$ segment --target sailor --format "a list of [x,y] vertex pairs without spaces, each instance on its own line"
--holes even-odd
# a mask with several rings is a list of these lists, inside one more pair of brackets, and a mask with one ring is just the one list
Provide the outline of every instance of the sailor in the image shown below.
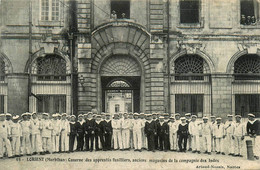
[[119,115],[120,114],[116,113],[114,114],[114,118],[111,123],[113,130],[113,134],[114,150],[122,149],[122,139],[121,132],[122,126],[122,122],[119,117]]
[[12,152],[13,150],[12,154],[16,157],[20,157],[20,139],[22,135],[22,131],[20,123],[18,122],[19,116],[20,115],[15,115],[17,116],[13,116],[13,122],[10,127],[11,138]]
[[75,150],[79,151],[83,151],[84,143],[84,136],[85,132],[84,130],[85,126],[84,122],[85,123],[83,118],[83,114],[79,114],[78,116],[78,120],[76,124],[77,138],[77,149]]
[[[188,146],[188,151],[192,151],[192,146],[193,148],[192,143],[192,138],[189,134],[188,139],[188,144],[187,142]],[[191,113],[186,113],[185,115],[186,121],[189,127],[189,123],[191,122]]]
[[31,134],[30,126],[31,124],[28,118],[28,113],[24,113],[21,115],[23,119],[20,123],[22,130],[22,145],[23,149],[22,150],[22,154],[28,154],[26,155],[31,156],[31,147],[30,132]]
[[71,115],[70,118],[69,126],[70,126],[69,141],[69,152],[74,152],[74,150],[75,140],[77,136],[76,121],[76,117],[75,115]]
[[253,145],[254,157],[257,159],[259,159],[260,153],[260,124],[259,120],[257,120],[255,119],[255,115],[251,113],[249,113],[248,116],[248,121],[246,125],[246,129],[247,133],[252,140],[253,141]]
[[207,117],[203,117],[203,122],[201,126],[201,133],[202,141],[205,152],[205,153],[210,155],[211,153],[211,141],[212,127],[210,123],[208,123],[208,119]]
[[[103,126],[101,122],[101,115],[97,115],[96,118],[96,122],[95,120],[96,125],[95,126],[95,150],[97,151],[101,150],[100,147],[101,146],[103,149],[104,147],[104,135],[103,137],[104,131]],[[100,140],[100,144],[99,143]]]
[[162,116],[159,117],[159,122],[157,128],[158,135],[159,141],[159,150],[162,151],[165,149],[165,143],[164,145],[165,141],[164,142],[165,137],[164,139],[165,134],[163,126],[164,122],[164,117]]
[[129,146],[132,150],[134,148],[133,133],[133,124],[134,120],[133,113],[129,113],[128,116],[128,120],[130,123],[129,131],[130,135],[129,136],[130,140],[129,142]]
[[179,124],[177,133],[178,135],[178,141],[179,151],[182,152],[186,152],[187,146],[187,141],[189,134],[188,128],[188,124],[186,119],[185,117],[181,117],[180,120],[181,120],[181,124]]
[[53,117],[52,122],[53,126],[52,135],[52,146],[53,144],[52,149],[53,153],[58,153],[59,151],[60,136],[61,130],[61,121],[58,120],[58,114],[53,114],[52,117]]
[[125,150],[129,150],[130,148],[129,141],[130,143],[130,133],[131,121],[132,120],[128,119],[128,114],[126,113],[124,113],[124,118],[122,122],[122,149]]
[[144,128],[146,120],[145,118],[145,114],[144,113],[140,113],[139,118],[140,121],[142,121],[142,125],[144,126],[141,127],[142,133],[141,137],[142,135],[142,149],[146,150],[147,148],[147,140],[145,136]]
[[35,112],[33,113],[32,114],[32,118],[30,122],[31,136],[32,152],[34,155],[38,153],[39,155],[39,153],[43,154],[42,146],[42,142],[41,131],[40,132],[41,128],[41,123],[38,119],[37,113]]
[[148,151],[156,152],[155,151],[154,136],[157,135],[157,123],[154,121],[152,121],[152,114],[147,114],[147,120],[145,124],[145,134],[147,138],[148,146]]
[[214,124],[212,128],[213,130],[213,136],[215,140],[216,144],[215,151],[216,149],[216,154],[218,154],[222,153],[222,155],[226,155],[225,154],[223,150],[223,141],[225,137],[225,131],[224,126],[221,122],[222,119],[219,117],[217,118],[216,119],[217,123]]
[[171,151],[175,151],[177,150],[176,145],[175,141],[176,143],[177,133],[178,127],[175,121],[175,119],[172,115],[172,117],[170,117],[170,122],[168,123],[169,127],[169,131],[170,145],[170,149]]
[[141,152],[142,150],[141,151],[142,147],[142,127],[144,127],[144,121],[140,119],[139,120],[139,115],[138,113],[134,113],[133,129],[133,135],[134,145],[135,151],[137,151]]
[[104,145],[103,149],[104,151],[111,150],[111,146],[112,134],[112,127],[111,122],[110,115],[111,114],[107,113],[105,115],[105,121],[104,119],[101,123],[103,128],[104,141]]
[[201,124],[196,121],[197,117],[196,115],[192,115],[191,118],[192,118],[190,123],[189,124],[189,131],[192,141],[191,139],[192,143],[192,149],[193,149],[192,153],[196,153],[196,152],[200,153],[200,139],[199,137],[201,128],[200,127]]
[[[181,124],[180,115],[179,113],[175,113],[175,122],[178,130],[179,124]],[[179,149],[178,144],[178,134],[175,142],[176,146],[176,150],[178,150]]]
[[[214,152],[216,147],[216,143],[215,139],[213,135],[213,131],[212,130],[211,139],[211,151]],[[211,121],[210,124],[212,128],[216,123],[216,116],[212,115],[210,117]]]
[[233,121],[233,117],[230,113],[228,116],[227,114],[228,119],[225,123],[225,125],[224,123],[226,138],[225,136],[224,144],[226,148],[224,149],[227,154],[230,155],[234,155],[234,139],[233,141],[232,137],[234,130],[235,125]]
[[[84,127],[85,135],[86,151],[88,151],[92,152],[93,150],[94,144],[95,130],[96,122],[95,124],[95,119],[93,118],[93,114],[92,112],[88,112],[88,117],[85,121],[85,129]],[[90,141],[90,146],[89,144]]]
[[50,154],[52,151],[52,143],[51,139],[52,135],[53,125],[50,119],[49,118],[49,114],[47,113],[43,113],[42,130],[42,140],[43,150],[45,154]]
[[0,159],[4,158],[3,157],[3,154],[4,146],[6,147],[7,153],[8,158],[12,158],[14,157],[12,153],[12,149],[11,147],[10,140],[9,140],[11,136],[10,131],[9,123],[6,121],[6,117],[4,113],[0,114]]
[[246,130],[245,126],[241,121],[241,117],[240,115],[236,115],[235,117],[236,121],[234,128],[234,132],[232,137],[234,141],[234,156],[237,156],[242,157],[242,149],[245,133],[246,135]]
[[67,114],[65,113],[63,113],[61,119],[61,152],[64,152],[62,153],[67,152],[68,154],[69,150],[69,139],[70,131],[70,127],[69,123],[66,118]]

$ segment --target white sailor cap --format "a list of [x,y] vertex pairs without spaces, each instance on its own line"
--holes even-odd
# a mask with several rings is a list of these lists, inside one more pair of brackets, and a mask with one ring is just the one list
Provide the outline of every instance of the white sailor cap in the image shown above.
[[152,116],[152,114],[150,113],[148,113],[144,115],[148,116]]
[[191,117],[197,118],[197,115],[192,115]]
[[158,113],[153,112],[152,115],[156,115]]
[[38,114],[36,112],[32,112],[31,115]]
[[15,116],[11,117],[15,120],[19,118],[19,115],[17,115]]
[[59,115],[55,114],[52,114],[52,117],[57,117]]
[[251,113],[249,113],[248,116],[253,117],[255,117],[255,115]]
[[180,116],[180,114],[179,113],[175,113],[175,116]]
[[170,118],[171,119],[175,119],[172,115]]
[[221,117],[217,117],[216,120],[221,120],[222,118]]
[[62,116],[67,116],[67,113],[62,113]]
[[139,116],[139,113],[135,112],[134,115],[135,116]]
[[96,118],[101,118],[101,115],[97,115]]
[[208,120],[208,117],[204,117],[201,119],[205,120]]
[[60,113],[56,113],[57,116],[60,117],[61,117],[61,114]]
[[227,117],[233,117],[233,115],[232,114],[228,114]]
[[216,118],[216,116],[212,115],[211,114],[210,118]]
[[24,117],[22,116],[27,116],[27,113],[22,113],[21,116]]
[[237,117],[241,118],[241,115],[235,115],[235,117]]
[[74,115],[67,115],[71,118],[73,117],[76,118],[76,116]]
[[110,116],[110,113],[105,113],[106,116]]
[[81,114],[79,114],[78,117],[83,117],[83,115]]
[[93,114],[93,112],[89,112],[86,114]]
[[140,113],[140,115],[146,115],[144,113]]
[[181,117],[180,120],[186,120],[186,118],[185,117]]
[[185,116],[191,116],[191,113],[186,113]]
[[6,116],[12,116],[12,114],[8,113],[6,113]]
[[159,116],[159,119],[164,119],[164,117],[163,116]]
[[1,113],[0,116],[5,116],[5,114],[3,113]]
[[85,116],[86,116],[89,114],[87,113],[82,114]]
[[41,113],[44,115],[49,116],[49,114],[47,113]]

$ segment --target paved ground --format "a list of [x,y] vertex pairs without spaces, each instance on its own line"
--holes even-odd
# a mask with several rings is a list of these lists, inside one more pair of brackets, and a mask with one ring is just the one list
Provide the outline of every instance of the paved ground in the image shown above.
[[213,155],[199,154],[194,154],[189,152],[185,153],[171,152],[162,152],[158,151],[154,153],[145,151],[141,152],[127,151],[108,151],[106,152],[101,151],[97,152],[76,152],[68,154],[53,154],[41,156],[21,157],[20,160],[15,158],[13,159],[8,159],[0,160],[0,170],[17,170],[15,169],[23,170],[34,169],[32,170],[43,169],[53,169],[57,170],[66,169],[121,169],[168,169],[260,169],[260,161],[250,161],[245,158],[225,156],[212,154]]

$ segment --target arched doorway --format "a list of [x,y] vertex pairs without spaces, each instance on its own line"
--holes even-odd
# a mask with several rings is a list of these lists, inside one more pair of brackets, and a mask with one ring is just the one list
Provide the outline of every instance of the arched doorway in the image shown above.
[[101,77],[102,99],[102,111],[111,113],[120,112],[140,112],[140,100],[141,78],[141,70],[139,65],[135,59],[128,55],[112,55],[102,64],[100,72]]

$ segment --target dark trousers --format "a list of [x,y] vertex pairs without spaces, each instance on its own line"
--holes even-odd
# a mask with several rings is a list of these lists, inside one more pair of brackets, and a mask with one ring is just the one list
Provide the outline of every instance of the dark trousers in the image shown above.
[[72,152],[74,147],[74,145],[76,134],[70,134],[69,139],[69,151]]
[[170,150],[170,143],[169,138],[169,134],[164,134],[164,150]]
[[[85,136],[86,150],[89,151],[89,150],[93,151],[94,139],[95,135],[94,137],[94,134],[86,134]],[[91,144],[90,148],[89,146],[89,139],[91,143]]]
[[154,135],[154,139],[155,149],[159,149],[158,139],[158,135]]
[[84,133],[79,133],[77,137],[77,151],[83,151],[84,141]]
[[179,146],[179,150],[182,151],[186,151],[187,145],[187,140],[188,136],[186,135],[179,135],[178,146]]
[[101,145],[104,150],[104,137],[102,133],[98,133],[96,134],[95,135],[95,146],[96,150],[99,150],[99,140],[97,139],[100,139]]
[[104,145],[105,150],[111,150],[111,143],[112,137],[112,133],[108,133],[104,135],[104,140],[105,138]]
[[148,150],[153,151],[155,150],[155,141],[154,134],[147,134],[148,148]]

